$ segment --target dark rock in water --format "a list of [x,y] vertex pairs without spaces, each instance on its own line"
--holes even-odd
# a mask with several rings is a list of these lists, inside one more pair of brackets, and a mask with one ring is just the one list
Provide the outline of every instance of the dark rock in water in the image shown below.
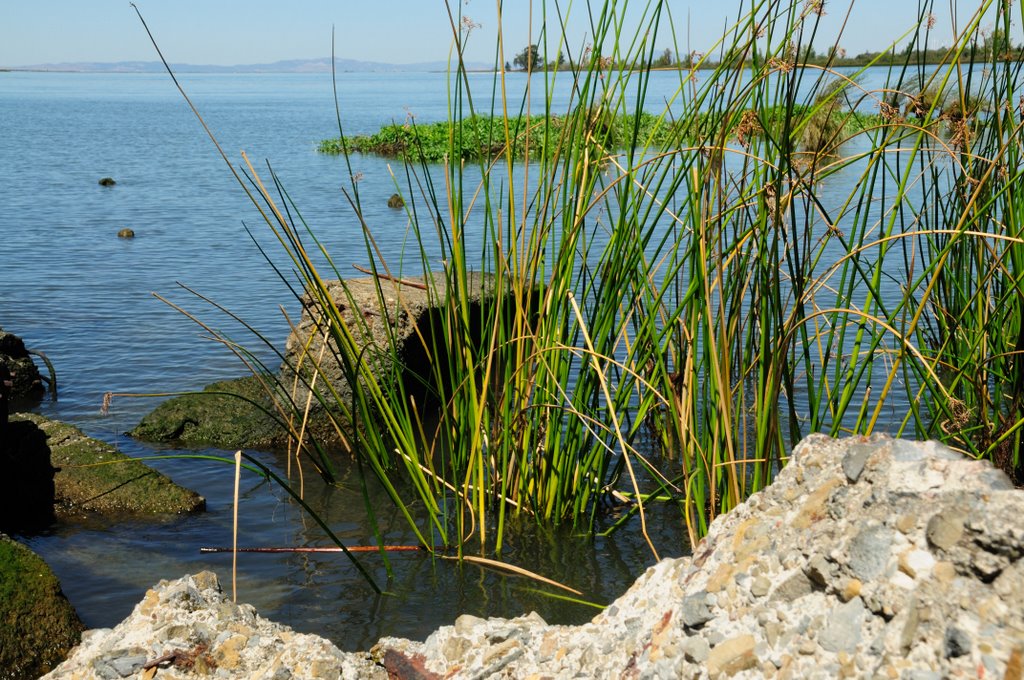
[[27,680],[37,678],[55,668],[79,641],[84,627],[62,591],[56,577],[42,559],[26,547],[0,533],[0,678],[7,680]]
[[117,236],[120,238],[135,238],[135,233],[132,229],[128,228],[123,228],[118,232]]
[[16,408],[36,405],[46,392],[38,369],[32,359],[21,338],[0,328],[0,401],[0,405],[6,405],[9,412]]
[[[115,516],[187,513],[205,509],[205,499],[194,492],[174,484],[169,478],[144,464],[121,453],[109,444],[87,437],[76,427],[33,414],[16,414],[9,425],[12,429],[16,427],[22,432],[21,456],[44,456],[54,470],[52,500],[57,514],[101,513]],[[43,450],[30,450],[33,445],[41,445]],[[42,471],[42,462],[36,464]]]
[[99,185],[103,186],[108,187],[116,185],[116,181],[110,177],[104,177],[99,180]]
[[387,202],[388,207],[397,209],[405,206],[404,200],[399,194],[395,193],[390,196]]
[[129,434],[144,441],[179,442],[194,446],[213,446],[226,449],[247,448],[268,449],[285,445],[287,440],[285,427],[269,413],[274,413],[273,404],[263,384],[254,376],[218,382],[208,386],[201,392],[175,397],[163,402],[143,418]]

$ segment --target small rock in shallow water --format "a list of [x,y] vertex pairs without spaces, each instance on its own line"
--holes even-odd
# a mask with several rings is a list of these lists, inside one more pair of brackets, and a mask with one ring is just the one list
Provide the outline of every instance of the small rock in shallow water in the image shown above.
[[106,186],[107,187],[116,185],[116,181],[110,177],[104,177],[99,180],[98,184],[102,186]]
[[128,228],[123,228],[118,232],[117,236],[120,238],[134,238],[135,233],[132,229]]

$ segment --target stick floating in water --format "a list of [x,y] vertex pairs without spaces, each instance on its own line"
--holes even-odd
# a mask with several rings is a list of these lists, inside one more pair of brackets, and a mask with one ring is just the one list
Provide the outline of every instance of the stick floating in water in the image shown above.
[[[240,548],[224,547],[203,547],[199,549],[200,553],[229,553],[233,552],[244,553],[324,553],[345,552],[343,548],[335,546],[325,547],[244,547]],[[392,545],[380,547],[376,546],[347,546],[347,552],[376,552],[382,550],[389,552],[405,552],[427,550],[419,545]]]

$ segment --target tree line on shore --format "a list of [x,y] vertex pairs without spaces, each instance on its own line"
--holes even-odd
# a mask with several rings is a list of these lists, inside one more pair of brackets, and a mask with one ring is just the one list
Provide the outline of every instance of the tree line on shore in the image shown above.
[[[683,53],[667,47],[644,62],[626,62],[609,57],[592,60],[587,52],[579,62],[559,50],[551,60],[543,57],[537,44],[525,46],[510,62],[505,63],[505,71],[570,70],[578,69],[581,62],[585,65],[600,64],[601,69],[634,70],[639,68],[658,69],[715,69],[722,65],[737,67],[749,65],[753,60],[750,51],[728,50],[714,56],[695,51]],[[851,56],[839,45],[830,46],[828,50],[819,52],[811,45],[800,46],[793,44],[790,49],[791,63],[824,67],[844,67],[887,66],[907,63],[926,64],[938,64],[947,62],[950,52],[949,46],[917,49],[911,44],[904,50],[866,51]],[[1024,59],[1024,44],[1010,45],[999,29],[978,36],[968,47],[972,58],[1012,62]],[[992,54],[999,49],[1002,53]]]

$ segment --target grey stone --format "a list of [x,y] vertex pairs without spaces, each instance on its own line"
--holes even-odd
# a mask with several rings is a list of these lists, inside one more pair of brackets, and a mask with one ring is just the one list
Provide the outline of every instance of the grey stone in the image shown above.
[[1001,491],[1012,490],[1015,488],[1012,481],[1009,478],[1002,470],[993,469],[986,471],[980,475],[982,481],[991,489]]
[[972,646],[970,637],[963,631],[954,625],[950,625],[946,630],[944,636],[944,653],[947,658],[954,658],[963,656],[969,654]]
[[864,444],[855,444],[850,446],[848,452],[843,458],[842,467],[848,481],[852,483],[856,483],[863,471],[868,457],[875,451],[877,447]]
[[893,538],[893,531],[882,525],[873,525],[860,530],[852,540],[849,547],[849,559],[848,566],[853,575],[862,581],[872,580],[882,575],[885,571],[890,558],[890,554]]
[[138,672],[148,659],[145,655],[129,655],[108,660],[108,664],[122,677],[128,677]]
[[842,651],[852,654],[860,643],[862,634],[862,625],[866,610],[863,601],[858,596],[834,609],[829,617],[827,627],[818,635],[818,643],[827,651],[838,653]]
[[811,558],[805,570],[805,572],[812,583],[819,587],[823,587],[827,586],[834,576],[835,568],[823,555],[817,554]]
[[698,591],[697,593],[688,596],[683,599],[681,610],[681,614],[683,622],[689,628],[698,628],[714,618],[714,616],[708,604],[708,593],[705,591]]
[[118,680],[123,676],[110,664],[108,660],[100,659],[96,659],[92,664],[92,671],[96,676],[102,680]]
[[776,587],[770,599],[773,601],[782,601],[791,602],[813,592],[813,585],[809,578],[801,571],[794,573]]

